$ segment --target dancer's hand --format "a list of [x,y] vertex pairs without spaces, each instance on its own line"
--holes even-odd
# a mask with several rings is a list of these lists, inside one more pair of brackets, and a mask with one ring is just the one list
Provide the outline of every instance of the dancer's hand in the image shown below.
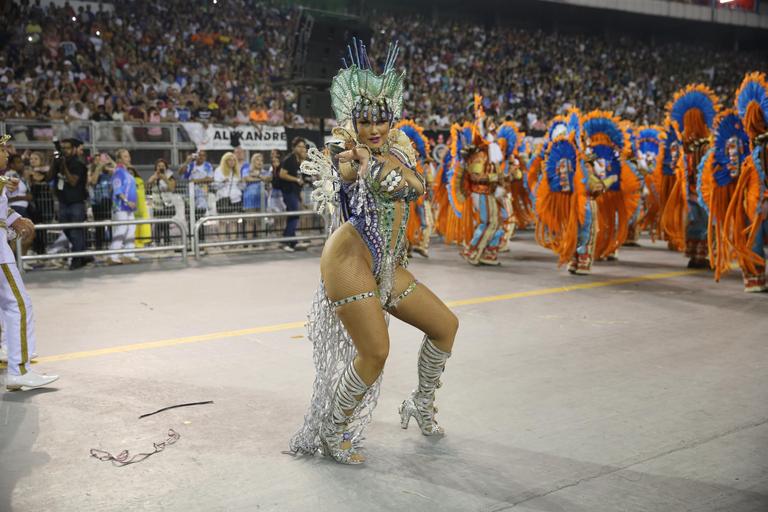
[[359,146],[356,146],[349,150],[339,153],[338,157],[340,163],[346,163],[356,161],[359,163],[360,167],[358,174],[361,176],[365,176],[368,171],[368,165],[370,160],[371,154],[367,148]]

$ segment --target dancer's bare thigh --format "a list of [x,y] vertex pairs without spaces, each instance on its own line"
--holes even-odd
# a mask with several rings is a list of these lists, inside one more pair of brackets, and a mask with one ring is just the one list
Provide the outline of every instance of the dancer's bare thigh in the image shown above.
[[[321,273],[327,296],[332,302],[367,292],[377,291],[377,284],[372,271],[372,259],[369,251],[357,232],[351,225],[345,224],[336,231],[327,242],[321,258]],[[379,298],[374,296],[337,307],[336,312],[350,335],[360,356],[381,364],[386,360],[389,349],[389,339],[386,322]]]
[[[411,325],[425,333],[428,337],[436,342],[442,349],[450,352],[458,325],[458,319],[442,300],[436,296],[433,292],[422,283],[418,283],[414,291],[400,301],[395,308],[390,309],[390,313],[397,318]],[[411,273],[402,267],[398,267],[395,272],[395,276],[392,297],[397,297],[416,279]]]

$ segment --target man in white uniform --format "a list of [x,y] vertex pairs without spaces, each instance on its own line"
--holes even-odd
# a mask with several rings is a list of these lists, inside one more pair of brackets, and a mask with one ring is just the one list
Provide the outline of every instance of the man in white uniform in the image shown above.
[[[6,187],[13,188],[17,186],[12,179],[0,177],[0,310],[4,323],[8,357],[8,373],[5,386],[9,390],[19,390],[23,387],[34,388],[46,386],[59,378],[55,375],[41,375],[31,370],[30,356],[35,350],[34,320],[30,298],[19,273],[9,241],[14,240],[16,236],[28,237],[34,234],[34,224],[9,208]],[[4,146],[9,137],[1,137],[0,142],[0,169],[5,169],[8,161],[8,153]]]

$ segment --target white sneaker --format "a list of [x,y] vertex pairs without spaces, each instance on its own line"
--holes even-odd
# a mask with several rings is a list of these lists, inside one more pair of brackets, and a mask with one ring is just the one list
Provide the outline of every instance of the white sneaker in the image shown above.
[[304,250],[310,247],[310,242],[306,241],[299,241],[298,243],[297,241],[295,248],[298,250]]
[[290,253],[295,252],[295,248],[289,245],[284,245],[283,244],[282,249]]
[[46,386],[59,378],[59,375],[42,375],[29,370],[25,375],[7,375],[6,382],[6,390],[11,391],[19,390],[23,387],[32,389]]
[[[0,362],[5,363],[9,362],[8,361],[8,357],[7,350],[5,346],[0,346]],[[38,354],[33,352],[31,355],[30,360],[33,360],[37,358]]]

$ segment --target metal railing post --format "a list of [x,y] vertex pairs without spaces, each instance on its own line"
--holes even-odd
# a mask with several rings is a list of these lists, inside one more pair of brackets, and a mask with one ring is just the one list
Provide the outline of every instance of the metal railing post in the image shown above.
[[[190,180],[188,184],[188,194],[189,216],[189,231],[193,233],[193,236],[191,242],[193,251],[197,259],[197,234],[195,229],[196,221],[195,187],[194,181]],[[187,242],[185,239],[185,245]]]

